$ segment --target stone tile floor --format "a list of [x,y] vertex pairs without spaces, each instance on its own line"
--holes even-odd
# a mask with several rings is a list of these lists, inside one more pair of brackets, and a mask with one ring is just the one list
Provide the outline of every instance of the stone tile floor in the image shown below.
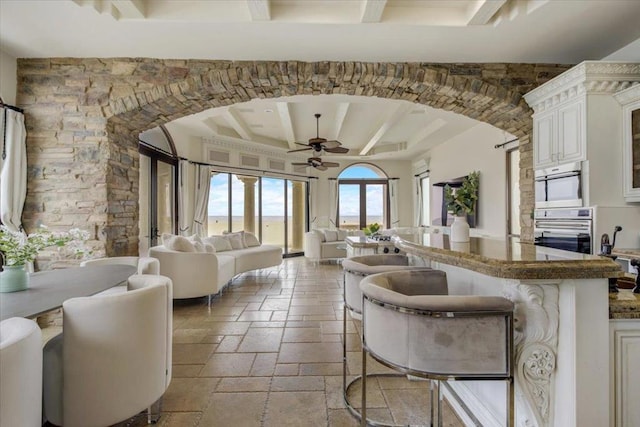
[[[204,299],[174,301],[173,380],[163,399],[162,414],[158,425],[163,427],[208,426],[236,426],[241,427],[264,426],[358,426],[358,421],[346,410],[342,397],[342,271],[339,264],[314,264],[301,258],[285,259],[279,267],[259,270],[238,276],[208,308]],[[429,424],[429,381],[410,381],[403,377],[368,381],[368,413],[370,418],[396,423]],[[348,375],[359,375],[361,367],[359,324],[349,318],[347,331]],[[445,403],[444,410],[444,426],[460,426],[464,425]],[[139,416],[117,427],[146,425],[146,417]],[[368,364],[369,372],[393,372],[372,361]],[[357,383],[353,390],[353,402],[359,402],[360,391]]]

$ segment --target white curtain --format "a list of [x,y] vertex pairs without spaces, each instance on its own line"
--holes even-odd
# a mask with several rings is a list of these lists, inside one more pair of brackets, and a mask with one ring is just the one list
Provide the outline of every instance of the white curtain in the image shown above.
[[210,184],[212,173],[210,167],[205,165],[196,165],[195,199],[195,203],[193,219],[193,233],[203,237],[207,236],[208,232],[207,227]]
[[178,224],[179,234],[182,235],[188,236],[192,234],[193,222],[193,199],[192,195],[194,192],[191,183],[194,182],[193,176],[196,170],[188,160],[180,160],[179,165],[178,202]]
[[339,198],[338,189],[338,179],[329,180],[329,217],[330,227],[328,228],[334,229],[339,228],[337,223],[338,207],[338,196]]
[[399,180],[395,179],[392,179],[388,181],[389,192],[390,212],[390,221],[391,223],[389,228],[396,228],[399,226],[398,195],[399,197],[398,190]]
[[414,202],[414,226],[419,228],[422,224],[422,207],[423,203],[422,198],[422,179],[419,175],[414,178],[414,189],[415,193]]
[[26,131],[24,123],[24,114],[5,108],[0,110],[2,114],[0,132],[2,139],[2,155],[0,159],[0,218],[3,224],[13,231],[21,230],[21,218],[26,197],[27,182]]
[[310,220],[309,228],[310,230],[316,228],[317,216],[317,206],[316,206],[317,188],[318,184],[317,179],[310,178],[308,182],[309,184],[309,192],[308,196],[309,204],[309,222]]

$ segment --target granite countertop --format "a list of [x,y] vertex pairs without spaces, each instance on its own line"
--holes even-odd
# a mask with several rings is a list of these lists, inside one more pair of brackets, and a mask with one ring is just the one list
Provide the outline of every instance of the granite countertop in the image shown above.
[[622,248],[623,249],[614,248],[612,251],[612,255],[615,255],[619,257],[630,258],[636,258],[640,259],[640,249],[636,249]]
[[609,258],[554,249],[521,242],[516,239],[504,239],[477,237],[471,237],[470,242],[462,244],[450,243],[448,235],[440,233],[416,235],[412,238],[405,236],[392,238],[397,248],[409,254],[460,267],[498,278],[521,279],[554,279],[619,277],[622,273],[621,266]]
[[635,294],[629,289],[622,289],[617,293],[609,293],[609,319],[640,319],[640,294]]

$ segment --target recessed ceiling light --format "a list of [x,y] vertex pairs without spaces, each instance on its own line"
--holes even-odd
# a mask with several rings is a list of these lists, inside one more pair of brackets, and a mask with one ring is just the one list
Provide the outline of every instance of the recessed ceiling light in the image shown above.
[[273,113],[273,110],[271,109],[265,109],[264,112],[267,113]]

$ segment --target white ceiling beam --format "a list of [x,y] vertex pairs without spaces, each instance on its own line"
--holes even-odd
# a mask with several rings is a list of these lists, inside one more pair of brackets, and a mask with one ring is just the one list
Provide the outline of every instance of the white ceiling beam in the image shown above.
[[289,102],[276,102],[277,109],[280,119],[282,127],[290,149],[296,149],[295,139],[295,135],[291,118],[289,106]]
[[229,124],[241,137],[243,139],[250,141],[253,139],[253,135],[251,131],[247,125],[242,119],[239,114],[230,108],[229,108],[224,115],[225,119]]
[[440,118],[436,118],[438,119],[434,120],[426,126],[415,133],[407,140],[407,145],[409,148],[425,140],[428,136],[432,134],[447,124],[447,122]]
[[406,114],[407,114],[409,110],[413,108],[413,104],[399,104],[395,109],[391,110],[386,119],[366,145],[361,150],[359,154],[361,155],[365,155],[379,142],[388,131],[392,127]]
[[252,21],[271,21],[270,10],[270,0],[246,0],[247,7],[249,11]]
[[468,13],[469,18],[467,24],[468,25],[487,25],[491,19],[508,0],[478,0],[469,6]]
[[374,23],[381,22],[382,17],[386,4],[387,0],[362,0],[361,7],[361,13],[360,22],[365,23]]
[[215,134],[217,135],[221,134],[220,126],[217,125],[214,120],[213,117],[208,117],[201,122]]
[[335,135],[334,139],[338,140],[341,131],[347,114],[351,103],[345,102],[338,104],[336,111],[335,123],[334,134]]
[[146,8],[146,4],[145,0],[111,0],[112,6],[117,9],[119,15],[116,19],[145,19]]

